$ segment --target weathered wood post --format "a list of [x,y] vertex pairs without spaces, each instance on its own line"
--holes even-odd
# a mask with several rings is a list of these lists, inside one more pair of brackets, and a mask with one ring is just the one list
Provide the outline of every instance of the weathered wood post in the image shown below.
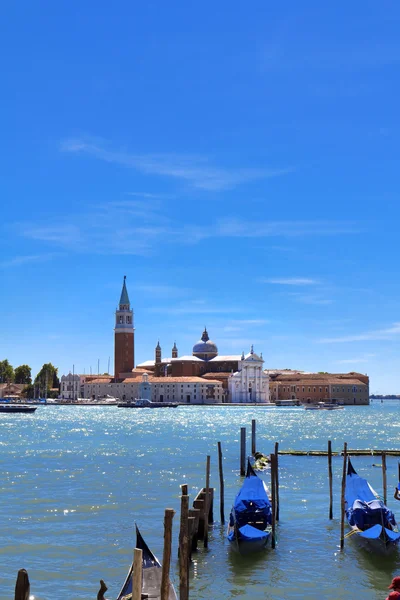
[[253,456],[255,455],[256,451],[256,421],[257,420],[253,419],[251,424],[252,428],[251,441],[251,452]]
[[223,466],[223,462],[221,442],[218,442],[218,458],[219,470],[220,492],[220,511],[221,523],[223,524],[225,523],[224,512],[224,487]]
[[25,569],[20,569],[18,572],[15,588],[15,600],[29,600],[30,592],[30,584],[28,574]]
[[210,500],[210,457],[208,454],[206,462],[206,476],[205,499],[205,505],[204,528],[204,547],[207,548],[208,546],[208,538],[209,522]]
[[240,439],[240,474],[241,476],[245,476],[246,472],[246,428],[242,426],[241,430]]
[[189,509],[189,518],[194,518],[194,522],[191,540],[191,552],[195,551],[197,550],[198,536],[199,525],[200,515],[200,509],[196,508],[192,508],[194,509]]
[[272,518],[272,523],[271,521],[272,529],[272,534],[271,545],[273,549],[276,547],[276,458],[275,454],[270,454],[271,474],[271,496]]
[[97,595],[97,600],[106,600],[104,596],[104,595],[108,588],[103,580],[100,580],[100,589]]
[[162,572],[160,595],[162,600],[169,600],[170,579],[169,575],[170,571],[171,554],[172,536],[172,524],[175,511],[172,509],[165,509],[164,518],[164,545],[163,549]]
[[189,550],[188,525],[189,503],[189,495],[182,495],[181,498],[180,532],[179,537],[179,577],[180,581],[179,590],[180,588],[179,596],[180,600],[188,600],[189,596]]
[[188,486],[187,484],[183,484],[179,487],[181,487],[181,494],[184,495],[188,495]]
[[142,600],[142,550],[135,547],[134,552],[133,570],[132,589],[132,600]]
[[345,510],[345,490],[346,486],[347,464],[347,444],[345,441],[343,452],[343,467],[342,476],[341,499],[341,518],[340,541],[340,549],[343,550],[344,546],[344,532]]
[[387,472],[386,457],[386,453],[382,451],[382,467],[383,487],[383,499],[385,506],[387,503]]
[[328,442],[328,466],[329,488],[329,495],[330,499],[329,506],[329,519],[332,520],[333,518],[333,489],[332,466],[332,444],[330,439]]
[[276,520],[278,523],[279,519],[280,504],[279,499],[279,461],[278,457],[279,451],[279,444],[277,441],[275,444],[275,477],[276,487],[275,491],[276,495]]

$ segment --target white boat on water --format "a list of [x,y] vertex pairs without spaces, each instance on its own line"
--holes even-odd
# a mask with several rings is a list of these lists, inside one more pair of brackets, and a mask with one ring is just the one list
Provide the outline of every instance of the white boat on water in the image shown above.
[[125,408],[176,408],[178,405],[178,403],[170,402],[154,402],[148,399],[144,398],[140,398],[133,401],[118,402],[118,407]]
[[344,406],[338,404],[326,402],[318,402],[317,404],[309,405],[305,405],[305,410],[333,410],[344,409]]

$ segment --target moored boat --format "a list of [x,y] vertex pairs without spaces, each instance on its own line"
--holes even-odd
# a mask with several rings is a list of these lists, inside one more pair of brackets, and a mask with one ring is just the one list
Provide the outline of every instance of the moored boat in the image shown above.
[[247,554],[260,551],[266,547],[271,534],[272,510],[267,488],[265,483],[258,477],[248,460],[246,477],[240,490],[236,497],[230,514],[227,535],[232,547],[241,554]]
[[383,502],[367,480],[358,475],[349,459],[346,479],[345,500],[346,518],[352,530],[348,535],[356,538],[360,540],[364,546],[371,550],[386,553],[390,552],[397,548],[400,540],[400,533],[394,515]]
[[0,403],[0,413],[12,414],[17,413],[34,413],[38,407],[24,404],[12,403],[5,404]]
[[118,407],[123,408],[175,408],[179,405],[177,403],[169,402],[154,402],[145,398],[141,398],[134,401],[127,401],[118,403]]
[[[142,596],[154,600],[161,600],[160,592],[161,588],[162,566],[155,555],[150,551],[136,524],[136,548],[142,549]],[[132,595],[133,563],[129,570],[128,574],[119,594],[116,600],[130,600]],[[169,592],[169,596],[168,600],[177,600],[176,591],[170,581]]]

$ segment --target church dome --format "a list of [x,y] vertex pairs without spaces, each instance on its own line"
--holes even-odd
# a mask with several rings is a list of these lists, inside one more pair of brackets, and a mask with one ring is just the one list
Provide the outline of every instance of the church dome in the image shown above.
[[194,345],[193,350],[193,355],[204,360],[209,360],[213,358],[218,355],[218,349],[215,343],[209,339],[208,333],[205,327],[205,329],[200,340]]

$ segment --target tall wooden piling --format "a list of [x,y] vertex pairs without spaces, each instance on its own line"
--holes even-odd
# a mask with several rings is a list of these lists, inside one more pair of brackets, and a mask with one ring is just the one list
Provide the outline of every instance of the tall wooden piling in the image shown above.
[[181,487],[181,494],[184,495],[188,495],[188,484],[183,484],[179,487]]
[[189,596],[189,549],[188,524],[189,502],[189,495],[181,495],[181,506],[179,544],[179,577],[180,581],[179,590],[180,588],[179,596],[180,600],[188,600]]
[[170,571],[171,554],[172,536],[172,524],[175,511],[172,509],[165,509],[164,518],[164,545],[163,549],[162,572],[160,595],[162,600],[169,600],[170,579],[169,575]]
[[204,547],[207,548],[208,546],[208,536],[209,522],[210,500],[211,502],[210,495],[210,457],[208,454],[206,462],[206,475],[205,498],[205,506],[204,529]]
[[332,463],[332,444],[330,439],[328,442],[328,467],[329,489],[329,499],[330,497],[329,506],[329,519],[332,520],[333,518],[333,486]]
[[191,546],[191,551],[190,553],[197,550],[197,547],[199,535],[199,526],[200,516],[201,510],[197,508],[192,508],[194,509],[189,509],[189,519],[192,518],[194,519],[194,523],[191,537],[189,541]]
[[387,503],[387,474],[386,455],[384,451],[382,454],[382,468],[383,488],[383,499],[385,506]]
[[279,461],[278,457],[279,449],[279,444],[277,441],[275,444],[275,473],[276,491],[275,489],[276,495],[276,520],[278,523],[279,519],[280,506],[279,495]]
[[142,600],[142,550],[135,547],[134,552],[133,570],[132,589],[132,600]]
[[271,454],[270,457],[271,482],[271,496],[272,518],[272,523],[271,521],[272,529],[272,534],[271,545],[273,549],[276,547],[276,458],[275,454]]
[[224,512],[224,487],[223,466],[223,462],[221,442],[218,442],[218,458],[219,470],[220,492],[220,513],[221,523],[223,524],[225,523]]
[[251,454],[254,456],[256,452],[256,421],[257,420],[253,419],[251,425],[252,429],[251,438]]
[[30,592],[30,584],[28,574],[25,569],[20,569],[18,572],[15,588],[15,600],[29,600]]
[[104,581],[102,580],[100,580],[100,587],[99,591],[97,595],[97,600],[106,600],[104,596],[104,595],[108,589]]
[[341,499],[341,518],[340,541],[340,549],[343,550],[344,546],[344,532],[345,510],[345,490],[346,486],[347,466],[347,444],[345,441],[343,452],[343,467],[342,476]]
[[246,472],[246,428],[242,426],[240,436],[240,474],[241,476],[245,476]]

